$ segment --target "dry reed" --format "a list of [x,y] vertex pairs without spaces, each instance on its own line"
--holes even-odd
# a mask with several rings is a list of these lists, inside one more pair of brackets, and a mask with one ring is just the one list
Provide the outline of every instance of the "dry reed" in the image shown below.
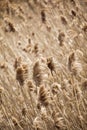
[[83,1],[79,0],[41,0],[0,0],[0,130],[87,130],[87,35],[87,20],[86,15],[87,17],[87,8]]

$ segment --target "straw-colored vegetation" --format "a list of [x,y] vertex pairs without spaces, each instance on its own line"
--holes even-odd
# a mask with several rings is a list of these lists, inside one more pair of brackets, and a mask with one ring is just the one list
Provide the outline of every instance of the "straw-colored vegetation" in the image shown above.
[[0,0],[0,130],[87,130],[87,2],[83,0],[19,0]]

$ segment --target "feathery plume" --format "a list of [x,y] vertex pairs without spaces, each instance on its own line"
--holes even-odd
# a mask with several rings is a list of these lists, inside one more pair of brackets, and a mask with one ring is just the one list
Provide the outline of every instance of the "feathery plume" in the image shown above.
[[72,62],[76,61],[75,60],[75,53],[73,52],[69,55],[68,62],[68,68],[71,72]]
[[41,18],[43,23],[46,23],[46,15],[44,10],[42,10],[41,13]]
[[65,129],[65,125],[63,117],[61,117],[59,113],[55,113],[54,111],[53,116],[53,117],[55,125],[56,128],[64,130]]
[[35,87],[35,84],[34,86],[33,81],[29,80],[27,83],[27,85],[30,91],[34,91]]
[[43,106],[45,106],[49,105],[49,95],[45,87],[44,86],[40,86],[39,91],[39,100]]
[[44,130],[43,127],[43,123],[40,117],[36,117],[33,122],[33,128],[36,130]]
[[67,25],[67,21],[65,17],[61,16],[61,18],[62,24]]
[[64,43],[65,36],[64,32],[60,32],[58,36],[59,44],[61,46],[63,46],[63,41]]
[[55,82],[51,85],[52,92],[54,95],[58,93],[58,91],[61,92],[62,91],[61,86],[61,85]]
[[53,57],[49,57],[48,59],[47,57],[47,65],[50,70],[52,75],[53,75],[53,72],[56,72],[56,68],[55,63]]
[[21,61],[22,61],[21,57],[15,59],[14,67],[16,70],[18,66],[19,67],[21,65]]
[[26,65],[21,65],[23,66],[17,67],[16,72],[16,79],[19,81],[20,85],[23,85],[25,80],[28,78],[28,66]]
[[39,60],[40,61],[36,61],[33,67],[33,78],[35,82],[36,86],[40,86],[42,84],[47,80],[48,76],[46,72],[46,64],[45,66],[44,62],[42,62]]
[[85,91],[87,91],[87,79],[85,79],[82,83],[82,89]]

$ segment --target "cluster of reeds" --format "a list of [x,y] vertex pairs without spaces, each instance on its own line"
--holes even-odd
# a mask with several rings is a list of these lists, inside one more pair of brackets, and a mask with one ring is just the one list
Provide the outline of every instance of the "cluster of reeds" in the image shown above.
[[[0,35],[5,38],[0,38],[0,53],[1,57],[0,62],[0,130],[87,130],[87,44],[86,46],[87,40],[86,36],[87,34],[87,27],[85,19],[84,10],[81,6],[79,0],[53,0],[32,0],[18,1],[16,4],[14,0],[7,0],[7,3],[5,0],[5,7],[11,8],[10,12],[10,16],[6,11],[4,17],[8,16],[11,21],[14,15],[14,18],[12,22],[14,25],[9,22],[4,21],[1,27],[1,31]],[[47,26],[54,28],[49,31],[45,30]],[[6,67],[3,67],[2,62],[4,58]],[[30,14],[35,18],[28,19]],[[19,17],[18,25],[14,24]],[[21,21],[23,17],[26,21]],[[37,31],[33,33],[33,37],[31,31],[35,31]],[[26,13],[26,10],[31,11]],[[18,38],[20,42],[21,41],[18,45]],[[29,39],[30,35],[32,40]],[[21,9],[19,8],[21,3]],[[60,28],[58,33],[58,27]],[[2,1],[0,2],[4,5]],[[37,26],[36,22],[37,20]]]

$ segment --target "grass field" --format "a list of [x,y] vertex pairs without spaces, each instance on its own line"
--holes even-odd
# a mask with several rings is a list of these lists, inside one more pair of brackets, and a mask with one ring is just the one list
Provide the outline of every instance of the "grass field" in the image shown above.
[[0,0],[0,130],[87,130],[87,4],[86,0],[16,0]]

